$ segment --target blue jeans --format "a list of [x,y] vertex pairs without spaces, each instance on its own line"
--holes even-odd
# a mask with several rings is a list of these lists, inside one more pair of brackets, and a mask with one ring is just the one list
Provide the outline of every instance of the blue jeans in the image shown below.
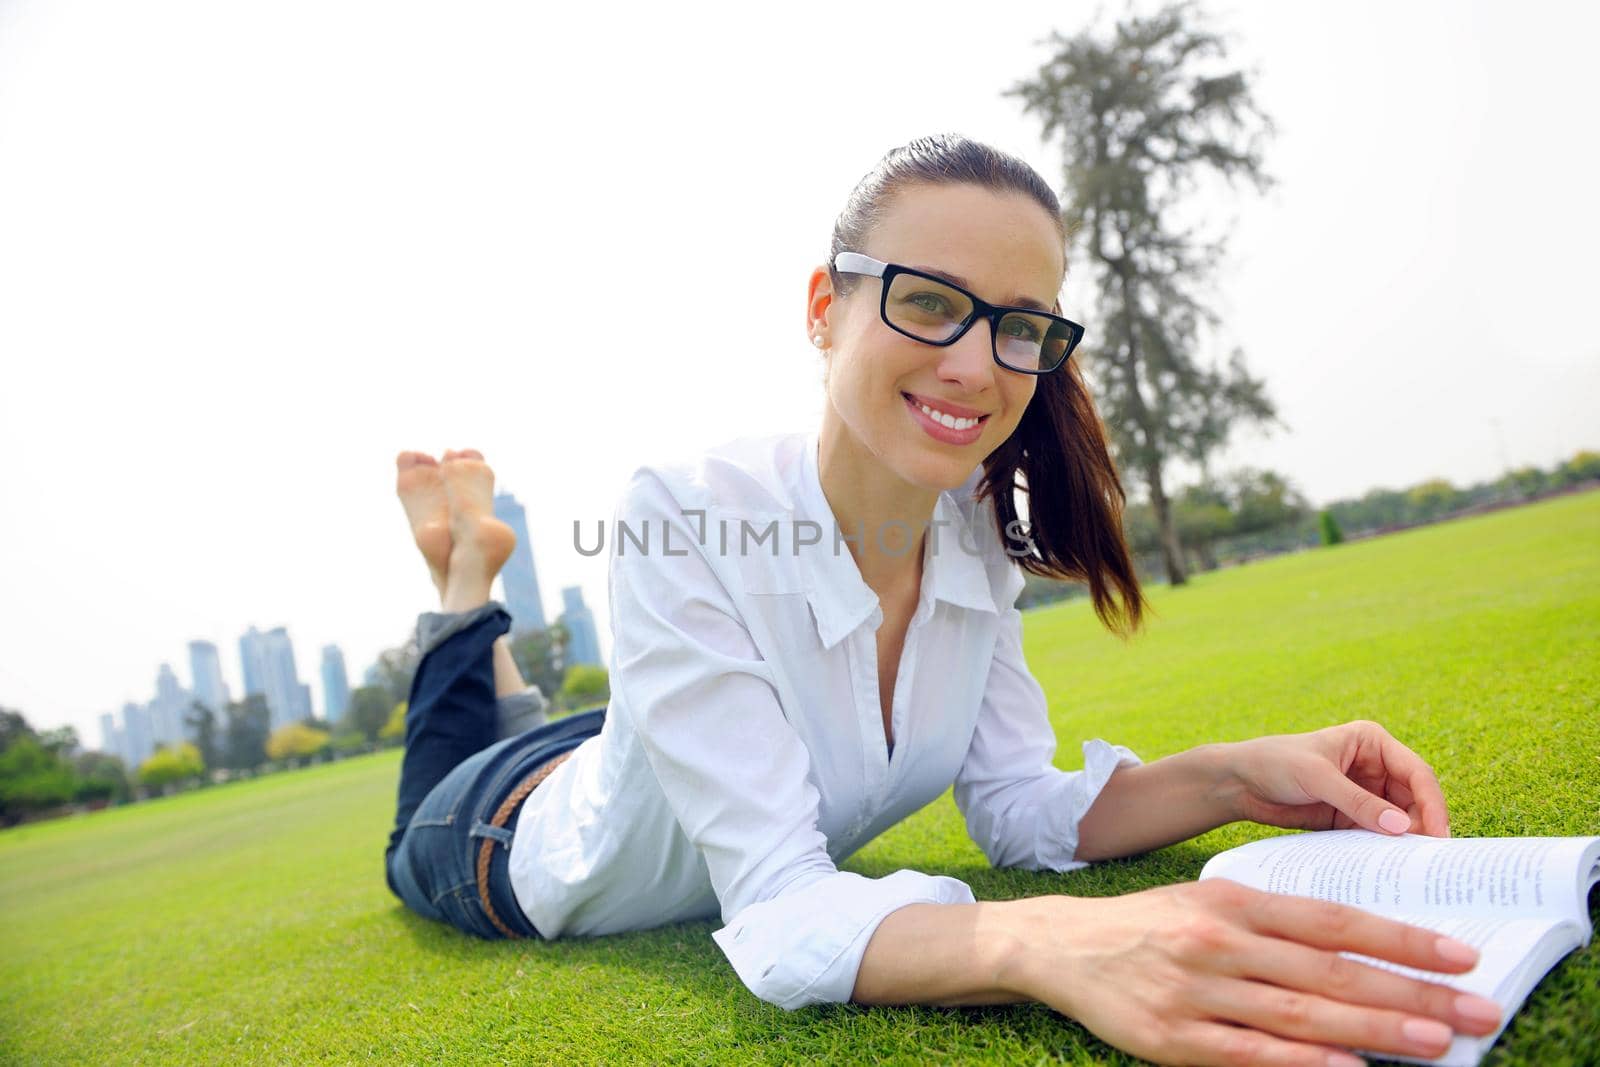
[[509,851],[517,819],[516,813],[502,828],[489,825],[489,819],[515,787],[539,765],[600,733],[606,709],[602,706],[546,723],[517,736],[496,740],[496,700],[492,659],[494,641],[510,628],[511,616],[496,604],[425,652],[413,678],[406,718],[405,748],[398,787],[396,820],[385,853],[386,880],[392,891],[415,912],[489,940],[503,937],[483,909],[477,885],[476,860],[485,837],[495,841],[487,879],[493,912],[519,937],[540,937],[517,903],[508,876]]

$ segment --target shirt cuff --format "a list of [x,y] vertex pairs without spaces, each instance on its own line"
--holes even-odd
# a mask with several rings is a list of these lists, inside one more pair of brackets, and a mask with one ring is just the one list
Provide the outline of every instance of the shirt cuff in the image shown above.
[[1041,845],[1041,859],[1047,869],[1062,872],[1077,870],[1089,866],[1088,862],[1075,858],[1081,820],[1092,806],[1112,774],[1121,767],[1142,765],[1142,759],[1126,746],[1111,744],[1101,739],[1093,739],[1082,744],[1085,768],[1072,774],[1065,795],[1065,803],[1054,803],[1048,811],[1045,841]]
[[820,1003],[842,1003],[850,1000],[865,947],[882,919],[896,909],[911,903],[975,903],[971,888],[960,879],[902,870],[876,880],[851,872],[836,872],[770,899],[748,905],[712,935],[746,986],[761,999],[789,1010]]

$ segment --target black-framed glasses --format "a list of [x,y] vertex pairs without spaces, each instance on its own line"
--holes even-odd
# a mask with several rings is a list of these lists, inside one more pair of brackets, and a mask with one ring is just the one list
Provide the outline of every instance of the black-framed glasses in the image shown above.
[[956,343],[978,320],[990,321],[993,356],[998,365],[1017,372],[1037,375],[1052,372],[1065,362],[1084,336],[1084,326],[1058,315],[1036,309],[990,304],[964,288],[925,272],[851,252],[838,253],[833,266],[840,272],[881,278],[880,316],[886,325],[910,338],[940,347]]

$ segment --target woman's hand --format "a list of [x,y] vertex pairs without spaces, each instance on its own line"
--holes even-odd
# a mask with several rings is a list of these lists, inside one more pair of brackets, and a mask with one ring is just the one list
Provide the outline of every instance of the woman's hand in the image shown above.
[[1475,965],[1475,950],[1453,955],[1441,935],[1340,904],[1258,890],[1221,878],[1166,886],[1116,897],[1041,897],[1015,903],[1025,908],[1010,987],[1073,1017],[1111,1045],[1163,1064],[1259,1064],[1304,1067],[1361,1063],[1340,1048],[1431,1058],[1445,1052],[1453,1030],[1480,1036],[1495,1032],[1502,1013],[1498,1004],[1435,983],[1413,979],[1339,955],[1347,951],[1435,972],[1463,973]]
[[1223,791],[1238,818],[1279,827],[1316,830],[1362,828],[1395,835],[1411,831],[1437,837],[1450,837],[1447,808],[1438,782],[1430,766],[1375,722],[1360,720],[1305,733],[1269,736],[1221,745],[1228,781]]

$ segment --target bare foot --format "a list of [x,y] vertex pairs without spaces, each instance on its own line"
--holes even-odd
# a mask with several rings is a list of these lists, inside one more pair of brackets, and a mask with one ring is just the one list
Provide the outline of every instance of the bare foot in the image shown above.
[[404,450],[397,457],[397,492],[409,521],[414,540],[427,563],[431,577],[442,598],[445,590],[447,569],[452,545],[448,501],[438,462],[429,454]]
[[448,504],[448,517],[451,545],[443,594],[443,606],[445,611],[465,611],[486,603],[495,577],[516,545],[516,535],[510,526],[493,515],[493,472],[476,450],[447,451],[439,468]]

